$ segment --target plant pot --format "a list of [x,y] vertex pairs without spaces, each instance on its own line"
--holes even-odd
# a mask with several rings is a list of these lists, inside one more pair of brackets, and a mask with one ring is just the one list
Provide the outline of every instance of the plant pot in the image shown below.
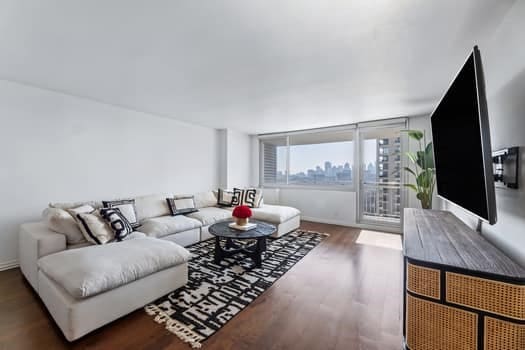
[[421,202],[422,209],[432,209],[432,203],[430,202]]
[[235,221],[235,223],[239,226],[244,226],[248,224],[249,220],[249,218],[240,218],[234,217]]

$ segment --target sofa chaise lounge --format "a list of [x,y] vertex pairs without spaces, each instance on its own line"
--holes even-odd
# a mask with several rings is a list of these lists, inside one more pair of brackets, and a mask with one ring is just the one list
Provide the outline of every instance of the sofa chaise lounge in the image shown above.
[[[94,245],[87,242],[70,243],[64,233],[53,232],[46,221],[21,224],[19,235],[19,258],[22,273],[41,298],[64,335],[70,342],[92,331],[186,284],[188,276],[188,262],[191,254],[183,247],[211,238],[208,229],[212,223],[231,218],[231,208],[218,207],[213,191],[194,194],[194,202],[198,211],[187,215],[172,216],[165,200],[173,194],[154,194],[134,198],[136,214],[140,227],[122,242],[99,245]],[[275,238],[294,230],[300,225],[300,212],[295,208],[265,204],[253,209],[253,218],[270,222],[277,226]],[[85,203],[61,203],[49,204],[53,208],[70,209]],[[103,205],[98,202],[88,202],[95,208]]]

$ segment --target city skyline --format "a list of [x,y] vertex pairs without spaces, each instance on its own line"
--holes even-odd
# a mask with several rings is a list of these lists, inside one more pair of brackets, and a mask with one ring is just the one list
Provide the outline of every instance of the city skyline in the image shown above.
[[[316,169],[317,166],[323,167],[326,160],[333,164],[344,165],[347,161],[350,165],[350,168],[353,168],[354,151],[354,141],[348,141],[344,142],[338,142],[317,144],[299,145],[290,145],[290,174],[297,174],[302,172],[306,172],[310,169]],[[367,165],[375,162],[377,149],[377,139],[370,139],[364,140],[362,145],[363,163]],[[286,147],[277,147],[277,171],[286,172]],[[328,153],[331,159],[326,159]]]
[[301,171],[296,173],[290,172],[290,175],[295,175],[306,174],[309,172],[313,171],[325,173],[327,172],[327,168],[326,164],[329,163],[330,165],[330,169],[335,169],[333,170],[340,169],[352,169],[352,167],[349,162],[345,162],[344,164],[332,164],[332,162],[327,160],[325,160],[322,164],[318,165],[317,165],[313,168],[306,169],[306,171]]

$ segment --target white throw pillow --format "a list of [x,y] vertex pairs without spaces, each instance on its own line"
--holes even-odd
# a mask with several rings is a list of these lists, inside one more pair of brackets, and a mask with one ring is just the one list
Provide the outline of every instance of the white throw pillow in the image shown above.
[[91,213],[95,211],[96,210],[93,206],[89,205],[81,205],[81,206],[74,208],[68,209],[66,210],[75,220],[79,226],[80,228],[80,224],[77,215],[83,213]]
[[66,210],[79,207],[86,205],[88,205],[97,209],[101,207],[102,207],[102,203],[98,201],[85,201],[83,202],[63,202],[49,203],[48,207],[52,208],[56,208]]
[[77,244],[82,243],[86,241],[75,219],[72,215],[66,211],[62,209],[54,208],[46,208],[43,213],[43,217],[46,222],[49,229],[55,232],[60,233],[66,236],[67,244]]
[[98,245],[105,244],[111,241],[115,238],[114,232],[108,224],[103,218],[100,213],[100,210],[97,210],[92,213],[81,213],[77,214],[81,230],[83,234],[88,241]]

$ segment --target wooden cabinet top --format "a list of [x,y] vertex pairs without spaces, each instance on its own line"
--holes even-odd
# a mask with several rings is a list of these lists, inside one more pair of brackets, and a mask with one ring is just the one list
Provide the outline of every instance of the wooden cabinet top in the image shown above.
[[515,280],[521,280],[525,282],[525,269],[515,262],[478,233],[470,228],[453,214],[447,211],[427,210],[408,208],[404,212],[404,249],[404,256],[410,259],[478,272],[478,273],[496,275]]

